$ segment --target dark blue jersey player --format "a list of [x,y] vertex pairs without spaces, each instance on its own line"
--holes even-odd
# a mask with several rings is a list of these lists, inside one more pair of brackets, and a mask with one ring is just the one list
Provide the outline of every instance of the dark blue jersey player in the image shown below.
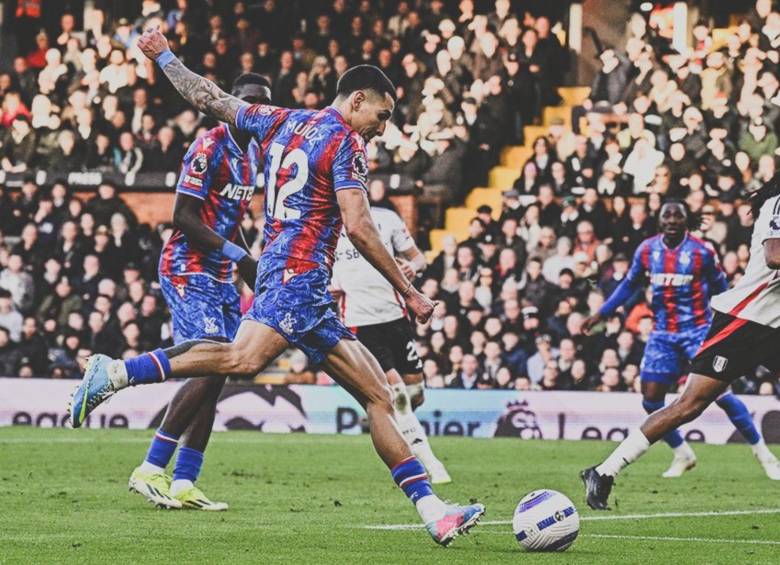
[[[240,322],[239,295],[233,280],[233,263],[237,264],[244,279],[252,286],[256,272],[256,261],[235,241],[242,241],[239,225],[248,208],[256,186],[261,155],[258,143],[251,135],[224,122],[194,140],[184,159],[178,181],[173,215],[174,231],[162,250],[159,265],[160,286],[172,317],[174,344],[194,339],[207,339],[229,342],[234,338]],[[129,481],[131,491],[137,492],[156,505],[171,508],[189,507],[205,510],[226,510],[228,504],[210,501],[194,483],[199,475],[213,423],[217,401],[224,382],[224,376],[188,380],[171,401],[163,422],[156,432],[143,463],[133,471]],[[232,94],[247,102],[270,102],[270,85],[264,77],[250,73],[239,76],[234,82]],[[181,438],[181,442],[172,477],[164,472]]]
[[349,332],[335,314],[328,288],[336,243],[342,226],[355,247],[391,284],[405,300],[407,308],[421,321],[429,320],[435,305],[412,285],[384,246],[371,217],[366,190],[368,169],[364,143],[383,132],[395,106],[395,86],[378,68],[362,64],[343,73],[337,85],[337,95],[331,106],[319,111],[289,110],[266,105],[249,105],[221,91],[211,82],[188,70],[168,49],[167,39],[158,31],[148,31],[139,39],[139,47],[149,57],[155,59],[175,88],[200,111],[252,133],[262,150],[266,195],[266,246],[259,262],[254,304],[242,323],[232,344],[192,340],[165,350],[159,349],[124,362],[101,356],[91,357],[82,383],[74,394],[71,415],[74,426],[79,426],[88,413],[108,397],[127,386],[160,381],[160,376],[255,375],[292,344],[306,352],[314,363],[319,363],[365,407],[376,452],[390,469],[395,482],[413,502],[431,537],[443,546],[475,525],[485,510],[481,503],[462,506],[444,504],[434,493],[423,465],[414,457],[396,425],[391,394],[379,362]]
[[[586,330],[603,318],[610,316],[632,296],[636,290],[649,283],[652,290],[651,306],[655,319],[655,326],[646,346],[641,366],[641,380],[644,408],[649,414],[664,407],[666,393],[675,388],[678,380],[683,375],[705,339],[712,319],[712,312],[709,305],[710,298],[725,291],[728,285],[715,251],[710,244],[694,237],[687,230],[689,216],[686,208],[681,202],[668,201],[661,208],[659,218],[660,234],[643,241],[637,249],[627,276],[603,305],[597,314],[587,319],[583,325]],[[778,472],[778,467],[766,456],[768,451],[745,405],[728,390],[716,401],[747,440],[770,477]],[[674,429],[663,438],[674,449],[674,458],[664,477],[677,477],[696,465],[696,456],[678,430]]]

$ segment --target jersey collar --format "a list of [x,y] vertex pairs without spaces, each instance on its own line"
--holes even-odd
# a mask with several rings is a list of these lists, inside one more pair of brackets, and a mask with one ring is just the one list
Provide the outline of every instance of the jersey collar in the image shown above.
[[682,240],[677,246],[673,248],[669,248],[667,244],[665,243],[663,234],[660,234],[659,240],[661,244],[664,249],[673,250],[673,251],[679,249],[686,243],[689,238],[689,234],[687,230],[686,230],[685,234]]

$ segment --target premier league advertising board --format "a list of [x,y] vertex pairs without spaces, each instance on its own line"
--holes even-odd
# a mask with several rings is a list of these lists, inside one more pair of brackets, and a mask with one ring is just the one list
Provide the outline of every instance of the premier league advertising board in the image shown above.
[[[622,440],[630,429],[641,423],[645,416],[639,395],[629,393],[480,391],[446,390],[426,390],[426,402],[416,413],[429,436],[459,436],[479,438],[504,437],[523,439],[593,439]],[[215,430],[251,430],[276,433],[360,434],[365,430],[365,414],[358,404],[341,388],[317,386],[272,386],[227,384],[217,407]],[[0,426],[21,425],[40,427],[61,427],[67,424],[67,403],[76,383],[69,381],[0,378]],[[84,427],[141,429],[154,428],[160,424],[167,404],[181,385],[180,381],[127,389],[96,410]],[[688,440],[719,444],[744,441],[718,406],[710,406],[699,419],[681,429]],[[767,442],[780,443],[780,401],[774,397],[742,396]]]

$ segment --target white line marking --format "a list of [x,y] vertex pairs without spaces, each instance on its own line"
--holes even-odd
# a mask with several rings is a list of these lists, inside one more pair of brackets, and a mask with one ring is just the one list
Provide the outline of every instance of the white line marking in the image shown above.
[[654,536],[613,535],[607,534],[588,534],[584,537],[604,539],[614,539],[640,541],[659,541],[682,542],[696,542],[722,544],[731,544],[738,543],[743,544],[766,545],[780,545],[780,541],[770,540],[734,539],[688,537]]
[[[667,518],[715,517],[720,516],[763,515],[780,514],[780,508],[764,508],[766,509],[719,511],[685,512],[675,512],[648,514],[612,515],[581,516],[581,521],[616,521],[645,520]],[[423,527],[417,524],[392,524],[390,525],[373,525],[361,526],[365,529],[384,530],[414,530]],[[493,521],[482,521],[480,525],[511,525],[511,520],[495,520]]]
[[[99,437],[90,435],[67,437],[43,438],[3,438],[0,427],[0,445],[8,444],[93,444],[108,441],[113,444],[125,444],[148,443],[153,439],[152,429],[148,437]],[[273,443],[277,441],[279,436],[288,435],[284,434],[257,433],[257,437],[251,436],[240,438],[229,438],[221,432],[212,436],[212,441],[216,444],[244,444]],[[321,444],[340,444],[340,440],[323,437],[317,438],[310,436],[297,435],[296,440],[300,445]]]

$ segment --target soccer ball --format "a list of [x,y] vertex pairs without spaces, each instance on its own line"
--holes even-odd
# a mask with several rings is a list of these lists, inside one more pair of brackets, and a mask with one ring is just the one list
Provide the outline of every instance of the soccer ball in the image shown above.
[[534,491],[525,496],[519,503],[515,510],[512,523],[515,536],[519,543],[528,551],[564,551],[571,546],[579,534],[580,522],[579,514],[570,499],[557,491],[546,489]]

